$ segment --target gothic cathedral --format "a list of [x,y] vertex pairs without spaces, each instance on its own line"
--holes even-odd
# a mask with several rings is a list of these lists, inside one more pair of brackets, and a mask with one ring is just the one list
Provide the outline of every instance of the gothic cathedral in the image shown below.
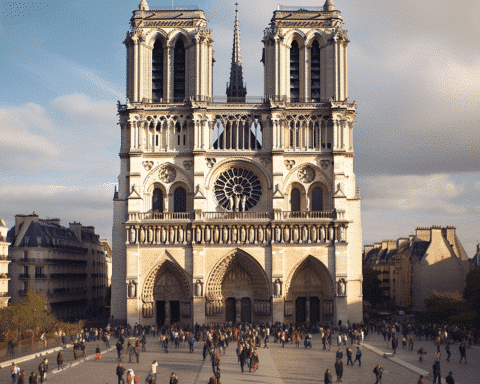
[[212,92],[214,56],[212,35],[203,11],[195,7],[180,7],[151,10],[146,1],[142,0],[131,19],[131,28],[124,43],[127,51],[127,101],[118,105],[121,126],[120,177],[114,199],[112,322],[167,325],[177,323],[187,325],[230,322],[268,322],[333,324],[362,321],[362,240],[359,193],[353,170],[353,134],[355,103],[348,103],[347,78],[347,36],[340,13],[330,0],[322,7],[278,7],[263,35],[264,52],[257,52],[264,66],[264,96],[250,97],[243,81],[238,12],[235,17],[231,73],[224,97],[213,97]]

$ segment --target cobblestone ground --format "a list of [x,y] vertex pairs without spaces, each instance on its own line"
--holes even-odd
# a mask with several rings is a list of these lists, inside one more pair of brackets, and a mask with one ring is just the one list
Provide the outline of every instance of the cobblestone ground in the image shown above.
[[[260,362],[258,371],[242,373],[235,353],[236,343],[230,344],[221,360],[221,380],[223,384],[244,383],[288,384],[299,383],[322,383],[325,370],[330,367],[335,381],[336,377],[334,368],[335,354],[338,348],[335,342],[330,351],[323,351],[319,337],[314,335],[313,348],[305,349],[302,345],[298,348],[291,344],[286,344],[285,349],[279,344],[269,343],[269,349],[259,348],[258,353]],[[175,350],[171,344],[168,354],[161,351],[158,341],[148,336],[147,351],[140,354],[140,363],[128,363],[128,356],[124,355],[122,364],[127,368],[132,368],[140,377],[140,384],[143,384],[153,360],[157,360],[159,364],[157,371],[157,384],[168,384],[171,372],[176,372],[181,384],[189,383],[194,384],[207,383],[213,372],[209,359],[203,362],[202,353],[203,342],[196,343],[195,352],[190,354],[186,345]],[[49,384],[113,384],[118,382],[115,373],[118,362],[115,350],[103,354],[101,361],[94,361],[93,354],[97,343],[89,342],[87,348],[87,361],[73,362],[73,353],[71,347],[64,352],[66,366],[73,365],[62,371],[56,372],[56,353],[48,356],[50,371],[47,376]],[[342,383],[353,384],[373,384],[375,380],[372,370],[378,362],[384,369],[383,384],[415,384],[420,375],[378,354],[363,346],[362,366],[346,366],[345,346],[341,346],[344,356],[344,370]],[[475,347],[467,350],[468,365],[458,363],[459,358],[458,345],[454,345],[452,349],[451,363],[444,362],[446,354],[442,345],[442,378],[452,369],[457,383],[464,384],[480,383],[480,371],[478,363],[480,355],[480,350]],[[397,350],[397,358],[430,372],[436,348],[431,341],[417,341],[414,352],[401,349]],[[391,352],[391,347],[385,343],[382,336],[372,335],[366,338],[365,343],[380,351]],[[25,370],[28,376],[32,370],[36,372],[43,357],[20,363],[20,368]],[[0,370],[0,383],[10,383],[10,368]],[[423,363],[419,363],[416,352],[422,346],[428,351]],[[425,382],[432,383],[431,377]],[[106,348],[100,344],[102,351]]]

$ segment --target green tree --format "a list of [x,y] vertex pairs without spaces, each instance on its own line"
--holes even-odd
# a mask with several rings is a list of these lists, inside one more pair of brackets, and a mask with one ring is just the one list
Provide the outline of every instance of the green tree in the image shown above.
[[480,267],[476,267],[469,272],[466,277],[466,282],[463,294],[463,298],[468,302],[471,308],[475,314],[474,322],[477,327],[480,326]]
[[465,300],[460,292],[453,292],[439,293],[433,290],[431,295],[425,302],[426,309],[425,314],[428,321],[444,324],[451,322],[459,323],[462,322],[471,322],[474,317],[474,313],[471,309],[469,303]]

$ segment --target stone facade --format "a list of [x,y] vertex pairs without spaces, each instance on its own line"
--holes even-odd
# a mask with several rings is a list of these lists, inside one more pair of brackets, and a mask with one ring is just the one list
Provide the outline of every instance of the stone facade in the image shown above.
[[8,283],[10,279],[8,273],[8,269],[10,261],[8,257],[8,246],[11,244],[7,240],[7,231],[8,229],[4,220],[0,217],[0,308],[6,307],[8,304],[10,299],[10,295],[8,291]]
[[12,262],[9,267],[11,279],[9,288],[13,304],[17,304],[28,290],[35,290],[46,294],[53,313],[57,318],[69,320],[99,313],[105,307],[106,291],[105,253],[101,242],[93,227],[83,226],[79,223],[70,223],[68,228],[61,226],[59,219],[42,220],[36,215],[15,215],[15,226],[8,231],[8,241],[11,243],[9,253]]
[[455,233],[455,227],[439,227],[433,226],[429,228],[416,228],[416,235],[411,235],[407,238],[400,238],[396,240],[387,240],[364,247],[363,264],[365,268],[372,268],[380,272],[381,287],[385,297],[392,299],[399,308],[411,308],[416,311],[421,311],[425,309],[424,300],[430,296],[433,290],[441,293],[446,292],[463,292],[466,276],[470,269],[470,262]]
[[[102,242],[105,254],[105,264],[106,282],[106,286],[109,287],[111,286],[112,270],[112,250],[109,241],[106,239],[102,239],[101,242]],[[107,303],[108,306],[111,303]]]
[[[362,288],[360,198],[353,171],[353,151],[352,134],[356,104],[347,102],[346,83],[346,47],[348,42],[340,14],[329,5],[308,10],[276,11],[264,36],[265,96],[253,100],[246,97],[240,72],[237,67],[224,99],[212,97],[213,44],[203,11],[192,9],[150,11],[145,0],[131,18],[132,30],[127,33],[127,103],[119,106],[121,137],[119,183],[114,199],[112,301],[112,315],[117,322],[149,324],[235,322],[331,323],[362,320]],[[232,65],[240,65],[238,23],[236,17]]]

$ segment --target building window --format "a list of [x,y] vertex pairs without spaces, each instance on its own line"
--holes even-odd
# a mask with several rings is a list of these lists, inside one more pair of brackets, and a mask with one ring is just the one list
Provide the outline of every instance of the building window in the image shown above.
[[175,190],[174,195],[174,212],[186,212],[186,193],[184,188],[180,187]]
[[183,102],[185,99],[185,50],[183,41],[179,38],[175,45],[174,52],[174,102]]
[[152,210],[155,212],[163,212],[164,208],[163,207],[163,193],[161,189],[157,188],[153,190],[152,201]]
[[37,276],[41,276],[43,274],[42,271],[42,267],[35,267],[35,275]]
[[320,98],[320,50],[319,43],[316,39],[312,44],[311,53],[311,98],[318,102]]
[[163,52],[163,47],[160,41],[156,39],[152,53],[152,97],[153,101],[160,101],[163,97],[163,65],[164,61]]
[[291,45],[290,52],[290,95],[291,101],[298,101],[299,97],[300,81],[300,77],[299,48],[298,43],[294,40]]
[[291,211],[294,212],[298,212],[301,210],[300,207],[300,190],[297,188],[293,188],[291,192]]
[[311,210],[314,211],[323,211],[323,192],[320,188],[316,188],[312,191],[311,202]]

